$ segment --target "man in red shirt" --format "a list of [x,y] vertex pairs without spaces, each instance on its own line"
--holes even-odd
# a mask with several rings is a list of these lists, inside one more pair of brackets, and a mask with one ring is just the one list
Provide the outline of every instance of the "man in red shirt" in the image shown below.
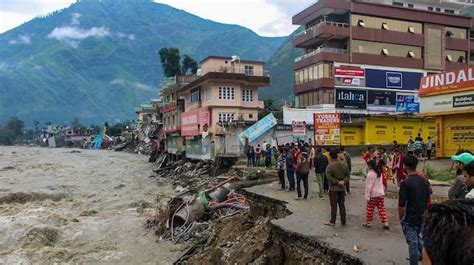
[[372,159],[372,147],[368,147],[367,151],[363,154],[363,159],[364,159],[366,163],[370,160]]

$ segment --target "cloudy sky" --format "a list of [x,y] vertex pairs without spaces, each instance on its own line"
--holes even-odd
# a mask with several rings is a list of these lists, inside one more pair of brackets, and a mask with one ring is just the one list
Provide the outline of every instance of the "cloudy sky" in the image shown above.
[[[155,2],[164,3],[205,18],[224,23],[236,24],[244,26],[249,28],[261,35],[266,36],[281,36],[290,34],[296,27],[291,24],[291,17],[318,0],[155,0]],[[29,20],[38,15],[43,15],[58,9],[65,8],[76,0],[0,0],[0,34],[19,25]]]

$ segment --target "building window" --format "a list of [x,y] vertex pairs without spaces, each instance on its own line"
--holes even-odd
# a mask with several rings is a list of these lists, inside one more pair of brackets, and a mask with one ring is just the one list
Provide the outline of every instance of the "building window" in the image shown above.
[[249,119],[253,119],[253,114],[249,114]]
[[242,101],[248,102],[252,102],[253,100],[253,93],[252,89],[243,89],[242,92]]
[[388,49],[384,48],[381,50],[381,54],[384,55],[388,56],[389,54],[389,53]]
[[226,100],[234,100],[234,87],[219,87],[219,99]]
[[363,20],[358,20],[357,26],[358,25],[360,27],[365,27],[365,24]]
[[434,8],[432,7],[428,7],[429,12],[430,11],[434,11]]
[[200,87],[198,87],[191,90],[190,102],[192,103],[195,102],[200,101]]
[[408,32],[414,34],[415,32],[415,30],[413,26],[409,26],[408,28]]
[[245,70],[245,74],[248,75],[254,75],[254,66],[249,65],[245,65],[244,70]]
[[445,11],[444,9],[445,13],[451,14],[455,14],[455,11],[450,9],[445,9]]
[[465,63],[465,59],[464,56],[460,56],[458,59],[458,62],[461,63]]
[[394,5],[392,6],[398,6],[403,7],[404,5],[404,4],[400,2],[395,2],[395,0],[392,4]]
[[408,4],[409,9],[410,8],[414,8],[414,5],[412,4]]
[[441,12],[441,8],[436,8],[436,10],[435,8],[436,12]]
[[382,23],[382,27],[380,27],[384,30],[388,30],[389,28],[387,23]]
[[445,36],[448,37],[453,37],[454,35],[454,33],[453,32],[448,30],[447,32],[446,30]]
[[230,122],[234,120],[234,113],[219,113],[218,115],[219,123],[228,122]]
[[413,51],[409,51],[407,55],[407,57],[411,58],[415,58],[415,53]]
[[451,55],[447,54],[449,55],[446,55],[446,61],[451,62],[453,61],[451,60],[453,60]]

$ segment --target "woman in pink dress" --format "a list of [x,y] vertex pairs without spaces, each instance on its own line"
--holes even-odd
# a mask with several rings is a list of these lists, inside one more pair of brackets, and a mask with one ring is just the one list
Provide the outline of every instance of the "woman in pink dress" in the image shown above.
[[392,165],[392,170],[396,176],[397,180],[397,184],[399,188],[400,187],[400,183],[406,178],[406,176],[404,172],[403,163],[404,154],[398,149],[395,149],[394,158],[393,156]]

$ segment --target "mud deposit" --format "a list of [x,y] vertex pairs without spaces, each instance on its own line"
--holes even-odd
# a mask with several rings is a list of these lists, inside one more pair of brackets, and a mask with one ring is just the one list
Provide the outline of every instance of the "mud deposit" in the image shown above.
[[54,263],[87,264],[170,264],[178,258],[186,246],[173,244],[166,241],[157,241],[157,237],[150,235],[144,236],[144,222],[146,215],[155,210],[150,208],[158,197],[174,196],[174,189],[167,184],[157,185],[156,180],[149,178],[152,167],[145,156],[116,152],[83,150],[79,153],[71,153],[69,149],[24,148],[20,147],[0,147],[0,264],[50,264]]

